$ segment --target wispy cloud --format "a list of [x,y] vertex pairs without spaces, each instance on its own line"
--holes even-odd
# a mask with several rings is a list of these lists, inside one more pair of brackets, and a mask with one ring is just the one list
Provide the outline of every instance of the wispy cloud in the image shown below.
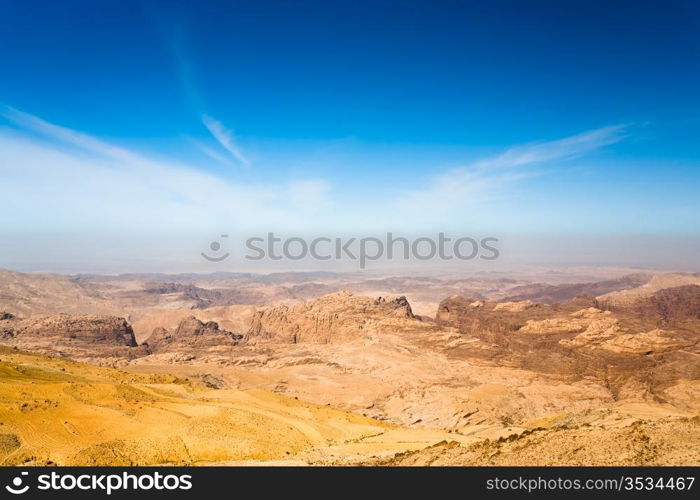
[[[9,107],[0,105],[0,116],[15,127],[0,126],[0,176],[4,187],[0,210],[15,215],[10,222],[14,227],[35,230],[40,226],[85,231],[97,230],[136,231],[157,234],[160,230],[198,233],[217,230],[252,232],[284,229],[297,232],[370,230],[434,230],[456,223],[505,221],[506,227],[523,214],[491,201],[515,197],[527,179],[563,170],[566,162],[589,155],[625,138],[629,132],[626,126],[607,127],[552,141],[512,147],[503,152],[441,173],[425,180],[421,189],[406,190],[408,179],[398,178],[393,186],[377,187],[370,198],[360,186],[346,186],[340,192],[325,179],[297,177],[287,180],[266,180],[263,175],[246,176],[243,180],[207,172],[174,158],[152,157]],[[225,164],[234,161],[199,140],[191,139],[207,154]]]
[[[193,111],[200,119],[214,139],[241,165],[249,167],[251,163],[247,156],[239,145],[232,131],[224,126],[222,122],[214,118],[205,112],[208,108],[198,83],[195,61],[192,55],[191,46],[187,41],[188,25],[182,18],[173,13],[172,9],[162,10],[152,6],[151,14],[155,21],[164,44],[172,56],[176,73],[188,102]],[[200,141],[190,138],[191,142],[199,149],[210,157],[223,164],[232,165],[219,154],[212,148]]]
[[[42,225],[79,231],[94,230],[172,231],[200,233],[204,231],[218,229],[251,231],[260,228],[309,227],[309,210],[315,199],[320,205],[314,209],[327,208],[330,198],[323,196],[329,186],[316,180],[310,180],[306,192],[316,195],[307,197],[305,206],[298,205],[300,186],[307,182],[303,178],[292,182],[238,182],[203,171],[175,159],[153,158],[110,143],[87,134],[51,123],[33,115],[5,106],[0,106],[0,116],[16,127],[0,127],[0,173],[5,193],[0,199],[0,209],[5,213],[17,213],[12,222],[18,228],[33,230]],[[24,207],[22,212],[17,212],[17,207]]]
[[502,195],[505,190],[522,180],[556,170],[562,163],[582,156],[623,140],[627,135],[628,125],[616,125],[589,131],[554,141],[533,143],[510,148],[501,154],[475,161],[465,166],[449,170],[431,179],[425,188],[402,193],[395,201],[395,208],[410,217],[412,213],[416,220],[435,220],[463,208],[475,206]]
[[205,114],[202,117],[202,121],[205,126],[222,147],[228,151],[236,160],[246,167],[250,167],[250,162],[244,154],[235,139],[235,137],[232,131],[225,128],[225,126],[219,121]]
[[19,127],[53,139],[65,145],[71,145],[84,151],[107,157],[133,162],[140,162],[142,159],[127,150],[100,140],[87,134],[51,123],[40,118],[0,103],[0,116]]
[[185,135],[184,137],[192,144],[203,153],[212,159],[224,165],[231,166],[233,165],[233,161],[231,160],[229,156],[226,156],[203,142],[190,136]]
[[627,135],[627,125],[615,125],[586,132],[554,141],[534,143],[510,148],[502,154],[476,162],[473,166],[480,169],[511,168],[534,164],[539,164],[552,161],[571,159],[623,140]]

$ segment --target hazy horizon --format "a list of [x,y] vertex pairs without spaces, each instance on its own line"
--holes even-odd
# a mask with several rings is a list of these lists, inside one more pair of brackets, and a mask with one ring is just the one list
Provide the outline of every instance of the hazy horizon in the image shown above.
[[[203,271],[233,269],[323,269],[347,263],[294,261],[252,263],[234,258],[222,263],[209,263],[199,255],[222,234],[230,234],[234,247],[244,239],[269,232],[308,238],[323,235],[370,237],[387,232],[414,237],[444,234],[498,237],[503,251],[495,263],[460,262],[468,268],[502,269],[526,265],[586,265],[699,270],[700,164],[698,106],[698,7],[690,3],[597,5],[513,4],[506,8],[457,2],[426,10],[421,2],[339,4],[242,3],[217,9],[149,2],[106,4],[98,12],[85,3],[70,9],[49,2],[33,9],[31,3],[6,5],[0,62],[8,70],[0,81],[0,172],[3,184],[0,268],[64,272]],[[434,263],[372,262],[372,268],[402,266],[427,270]]]
[[212,253],[207,245],[217,237],[179,238],[99,237],[92,235],[78,235],[65,241],[60,234],[57,241],[51,234],[7,236],[0,251],[0,268],[21,272],[50,272],[62,274],[185,273],[250,272],[254,273],[323,271],[374,274],[401,273],[423,275],[451,273],[462,274],[514,271],[531,268],[619,268],[666,272],[698,272],[697,257],[700,253],[700,238],[692,235],[638,235],[621,237],[617,235],[550,235],[535,237],[531,235],[502,235],[497,244],[500,254],[497,260],[487,261],[477,257],[469,260],[442,260],[437,256],[428,260],[394,258],[390,260],[385,257],[368,261],[362,270],[357,259],[344,258],[321,261],[308,257],[299,260],[281,259],[277,261],[266,259],[255,261],[246,258],[244,242],[232,236],[231,241],[225,242],[219,253],[227,252],[232,255],[221,262],[209,262],[201,257],[202,252]]

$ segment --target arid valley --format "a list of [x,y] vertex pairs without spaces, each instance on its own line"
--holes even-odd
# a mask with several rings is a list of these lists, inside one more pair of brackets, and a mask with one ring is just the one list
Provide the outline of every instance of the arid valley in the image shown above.
[[338,273],[65,275],[0,271],[0,463],[4,465],[207,465],[252,464],[297,465],[700,465],[700,275],[619,268],[534,269],[508,273],[422,276]]

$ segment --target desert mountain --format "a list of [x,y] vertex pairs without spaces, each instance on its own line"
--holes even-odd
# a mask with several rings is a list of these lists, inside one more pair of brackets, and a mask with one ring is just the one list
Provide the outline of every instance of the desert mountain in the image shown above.
[[193,316],[191,316],[182,320],[175,330],[171,332],[162,327],[156,328],[146,341],[146,345],[154,352],[161,352],[175,350],[194,350],[210,347],[221,347],[237,345],[243,335],[220,329],[218,323],[211,321],[204,323]]
[[420,325],[405,297],[389,298],[380,297],[375,299],[354,295],[348,291],[342,291],[293,306],[277,306],[256,312],[245,338],[247,342],[266,340],[284,343],[336,343],[356,339],[370,333],[390,329],[410,329]]
[[[312,283],[291,274],[263,278],[254,275],[78,277],[42,277],[67,290],[66,304],[88,293],[96,301],[69,308],[69,314],[40,313],[62,307],[63,297],[45,297],[28,287],[37,276],[12,273],[12,286],[0,284],[8,307],[0,315],[0,341],[9,347],[123,369],[109,372],[116,380],[133,376],[139,392],[100,385],[98,400],[72,401],[42,385],[43,397],[90,421],[94,406],[116,407],[146,420],[165,411],[179,411],[179,397],[193,402],[192,412],[246,413],[254,390],[255,407],[267,415],[292,415],[305,438],[283,432],[275,434],[283,445],[255,445],[253,455],[216,448],[207,436],[185,443],[195,462],[288,459],[298,463],[478,463],[490,450],[504,454],[492,463],[606,463],[604,446],[590,456],[557,444],[610,439],[612,443],[640,435],[639,451],[647,453],[643,436],[656,431],[670,451],[646,456],[640,463],[683,463],[674,434],[695,437],[700,423],[692,417],[700,411],[700,288],[692,275],[657,277],[640,286],[634,277],[603,285],[576,284],[562,292],[545,289],[546,304],[532,295],[507,293],[527,284],[520,280],[501,278],[471,282],[441,278],[375,278],[362,280],[357,276],[311,275]],[[146,450],[125,435],[101,430],[84,440],[66,435],[60,463],[104,463],[106,456],[126,457],[135,463],[158,463],[150,450],[159,450],[167,463],[187,463],[180,444],[173,438],[172,447],[146,432],[152,446]],[[295,419],[310,408],[329,407],[361,419],[378,438],[353,431],[341,436],[362,441],[331,444],[336,437],[306,442],[308,429],[326,428],[320,412],[301,422]],[[15,463],[17,443],[29,443],[22,453],[44,453],[9,405],[2,410],[13,423],[6,463]],[[49,366],[55,358],[21,358],[19,373],[36,373],[36,380],[53,379],[33,365]],[[340,291],[302,301],[298,295],[342,288],[376,287],[382,292],[368,296],[354,291]],[[207,306],[209,300],[263,296],[262,304]],[[609,294],[553,300],[583,290],[598,294],[607,287],[629,287]],[[222,403],[200,406],[198,392],[191,385],[206,387],[208,404],[220,394]],[[385,288],[400,289],[408,285],[416,287],[409,297],[384,293]],[[435,293],[459,289],[469,293],[437,301]],[[7,349],[1,359],[19,363],[22,352]],[[174,425],[176,432],[198,432],[187,426],[188,418]],[[71,372],[92,381],[88,364]],[[68,453],[70,442],[87,451],[79,456]],[[113,424],[136,429],[136,422],[116,419]],[[539,450],[537,454],[525,454],[514,442]],[[421,315],[416,315],[410,296],[419,297]],[[134,395],[135,407],[119,395],[122,390]],[[113,312],[89,312],[99,303]],[[363,451],[369,448],[382,451],[374,459]],[[160,373],[166,382],[153,382],[151,373]],[[229,420],[218,422],[211,428],[228,428]],[[37,414],[45,411],[37,391]],[[430,316],[424,313],[431,303],[435,306]],[[501,440],[496,447],[483,440]],[[444,439],[446,444],[424,449]]]
[[693,325],[696,320],[700,320],[700,285],[686,285],[662,289],[628,302],[617,303],[604,301],[599,301],[610,310],[627,312],[648,319],[656,319],[662,324],[676,323],[686,321],[690,321]]
[[106,314],[126,317],[135,327],[137,338],[146,338],[157,324],[141,331],[137,324],[140,319],[158,314],[179,311],[213,309],[219,307],[285,304],[289,305],[346,289],[358,295],[375,296],[406,296],[417,315],[432,315],[438,303],[445,297],[455,294],[489,300],[512,301],[529,299],[538,302],[563,301],[581,294],[600,295],[610,291],[636,287],[648,280],[648,275],[632,274],[627,269],[572,269],[567,271],[472,274],[458,277],[451,274],[428,276],[387,276],[362,273],[272,273],[267,275],[247,273],[180,274],[65,275],[15,272],[0,269],[0,308],[25,317],[37,314]]
[[644,273],[636,273],[615,279],[591,282],[558,284],[536,283],[513,287],[508,290],[509,295],[504,297],[503,301],[516,301],[531,300],[539,303],[548,304],[567,301],[583,295],[590,295],[597,296],[638,287],[644,285],[652,279],[652,275]]
[[26,316],[33,314],[82,313],[98,314],[115,312],[115,308],[106,300],[100,296],[98,289],[90,284],[79,282],[67,276],[52,274],[39,274],[21,273],[0,269],[0,310],[7,310],[17,315]]
[[700,285],[700,276],[693,274],[680,274],[669,273],[655,275],[646,283],[633,288],[607,293],[598,297],[599,303],[611,306],[621,306],[628,305],[636,301],[650,296],[662,290],[684,286],[695,285]]
[[681,407],[700,408],[698,394],[687,394],[676,385],[680,382],[700,379],[700,364],[696,361],[700,355],[700,322],[690,325],[686,322],[666,322],[663,329],[659,328],[661,317],[657,315],[642,318],[633,312],[602,310],[592,306],[599,303],[594,299],[583,297],[573,301],[547,306],[532,306],[519,310],[513,306],[504,311],[501,304],[453,297],[442,302],[436,315],[439,323],[451,326],[468,335],[489,343],[491,348],[486,350],[466,344],[458,349],[466,356],[484,358],[502,365],[515,366],[574,380],[594,380],[609,389],[614,399],[640,398],[672,403]]
[[148,354],[146,347],[138,347],[131,327],[124,318],[100,315],[76,315],[62,314],[43,316],[36,316],[25,319],[18,318],[13,315],[3,314],[4,319],[0,320],[0,340],[6,344],[31,351],[70,357],[76,359],[105,362],[130,359]]

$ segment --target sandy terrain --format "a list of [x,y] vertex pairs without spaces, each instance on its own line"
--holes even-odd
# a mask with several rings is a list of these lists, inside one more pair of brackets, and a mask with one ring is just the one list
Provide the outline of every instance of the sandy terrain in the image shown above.
[[0,463],[7,465],[27,464],[96,465],[204,464],[213,462],[253,460],[258,461],[291,459],[307,461],[314,457],[327,457],[367,459],[373,456],[385,456],[408,450],[420,449],[450,437],[447,432],[404,429],[355,414],[305,403],[265,391],[211,390],[200,384],[166,375],[139,375],[0,348]]
[[[563,276],[548,275],[549,281],[495,277],[466,280],[335,276],[189,276],[61,277],[2,272],[0,286],[0,352],[0,464],[178,464],[555,465],[610,465],[699,464],[696,450],[686,444],[700,439],[700,290],[693,275],[623,276],[594,283],[567,283]],[[346,291],[322,295],[340,285],[376,292],[414,287],[408,298]],[[536,300],[568,297],[580,291],[605,291],[599,298],[587,295],[550,303]],[[458,289],[468,295],[441,295]]]

